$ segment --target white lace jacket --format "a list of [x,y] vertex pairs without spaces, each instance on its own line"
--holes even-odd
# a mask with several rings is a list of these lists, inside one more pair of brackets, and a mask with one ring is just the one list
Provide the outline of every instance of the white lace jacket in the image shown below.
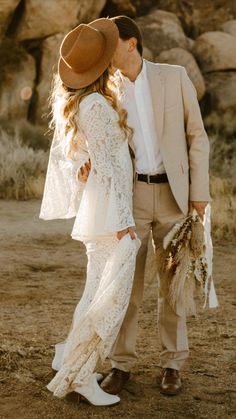
[[[51,148],[42,204],[39,218],[47,219],[66,218],[76,217],[72,233],[72,238],[80,240],[87,239],[91,237],[108,234],[121,230],[129,226],[135,226],[132,214],[132,180],[133,174],[131,158],[129,152],[127,138],[119,126],[117,113],[103,96],[97,93],[93,93],[85,98],[81,103],[78,115],[78,124],[79,130],[78,134],[79,148],[74,161],[67,159],[65,151],[70,138],[64,139],[59,129],[55,132]],[[91,161],[91,170],[86,184],[76,181],[76,171],[88,160],[89,156]]]

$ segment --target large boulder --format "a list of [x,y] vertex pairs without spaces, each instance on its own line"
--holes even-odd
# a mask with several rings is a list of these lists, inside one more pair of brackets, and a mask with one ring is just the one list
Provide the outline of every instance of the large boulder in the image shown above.
[[57,65],[59,57],[59,48],[62,41],[65,35],[63,34],[59,34],[46,38],[42,43],[41,51],[42,51],[41,63],[39,73],[39,83],[37,87],[37,98],[36,121],[40,124],[47,124],[47,116],[46,116],[49,112],[48,103],[49,93],[50,93],[53,75],[57,70]]
[[143,49],[143,58],[147,60],[152,62],[154,59],[153,53],[152,52],[149,48],[145,47]]
[[223,71],[212,73],[205,75],[206,93],[204,100],[204,104],[203,111],[206,116],[205,121],[207,127],[213,128],[215,132],[220,131],[231,135],[236,133],[236,72],[232,71],[226,72]]
[[105,4],[105,0],[72,0],[68,1],[62,0],[52,0],[48,1],[38,0],[26,0],[25,10],[16,32],[16,37],[19,41],[30,39],[47,37],[47,36],[62,32],[66,32],[81,22],[87,22],[97,18]]
[[20,1],[21,0],[1,0],[0,9],[0,35],[4,34],[6,30],[14,12]]
[[235,37],[236,37],[236,19],[234,20],[233,20],[225,22],[221,25],[221,29],[222,31],[227,33]]
[[26,54],[22,59],[21,65],[13,70],[6,72],[4,78],[4,82],[1,87],[0,96],[0,118],[13,120],[23,118],[27,119],[29,106],[32,95],[33,88],[36,75],[36,67],[34,59],[30,54]]
[[[136,9],[137,16],[142,16],[148,14],[151,9],[155,6],[157,6],[158,0],[152,1],[154,0],[131,0],[132,2],[132,3]],[[165,9],[164,7],[160,9]],[[108,1],[109,3],[109,0]]]
[[222,71],[205,75],[206,88],[208,97],[209,110],[211,111],[214,110],[225,111],[230,108],[236,112],[236,72],[232,71],[226,72]]
[[144,41],[144,45],[153,51],[155,55],[159,54],[161,51],[176,47],[187,48],[188,44],[187,39],[184,33],[179,20],[174,14],[161,10],[153,10],[150,14],[136,19],[136,22],[140,28],[143,35]]
[[189,0],[185,1],[167,0],[157,0],[157,6],[161,9],[167,10],[177,15],[180,19],[187,35],[194,39],[205,32],[218,30],[221,24],[226,21],[236,17],[236,5],[235,0]]
[[195,59],[191,53],[181,48],[174,48],[169,50],[161,52],[156,59],[157,62],[181,65],[185,67],[189,76],[193,83],[197,91],[198,100],[201,100],[205,93],[205,82],[197,63]]
[[218,31],[213,32],[208,32],[201,35],[196,39],[192,52],[196,57],[201,69],[204,73],[213,71],[224,70],[236,69],[236,45],[235,38],[230,34]]
[[120,15],[125,15],[129,17],[134,18],[136,15],[136,9],[134,5],[132,4],[130,0],[111,0],[107,1],[101,15],[106,17],[107,16],[111,16],[109,17]]

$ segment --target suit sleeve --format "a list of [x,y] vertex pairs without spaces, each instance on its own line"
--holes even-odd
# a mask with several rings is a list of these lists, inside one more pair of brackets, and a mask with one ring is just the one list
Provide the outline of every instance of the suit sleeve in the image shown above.
[[209,141],[203,123],[199,105],[195,88],[192,83],[187,74],[185,68],[181,67],[181,82],[183,98],[184,108],[185,128],[189,151],[190,181],[190,201],[210,201],[209,182]]

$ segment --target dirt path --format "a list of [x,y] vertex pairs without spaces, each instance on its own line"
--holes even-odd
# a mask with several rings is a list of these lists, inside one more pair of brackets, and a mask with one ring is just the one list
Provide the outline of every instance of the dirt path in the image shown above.
[[[51,362],[53,354],[53,345],[66,337],[74,308],[83,290],[86,261],[83,246],[70,238],[71,220],[46,222],[38,219],[40,201],[14,202],[0,201],[1,266],[0,371],[0,418],[8,419],[66,419],[89,418],[159,418],[163,419],[194,418],[219,418],[223,419],[236,417],[236,392],[235,381],[236,365],[233,361],[233,352],[236,336],[234,319],[236,303],[235,298],[236,249],[234,244],[215,246],[215,279],[221,308],[203,312],[196,318],[190,318],[188,324],[191,355],[183,370],[184,390],[179,396],[170,398],[162,396],[158,389],[161,371],[158,365],[159,344],[156,328],[156,306],[157,284],[153,280],[152,267],[147,276],[143,307],[140,316],[140,332],[138,342],[139,361],[134,370],[130,382],[121,394],[122,401],[119,405],[109,408],[96,408],[83,403],[78,404],[74,398],[62,400],[53,397],[45,387],[52,377]],[[150,254],[148,265],[152,266],[152,259]],[[110,367],[107,362],[104,372]]]

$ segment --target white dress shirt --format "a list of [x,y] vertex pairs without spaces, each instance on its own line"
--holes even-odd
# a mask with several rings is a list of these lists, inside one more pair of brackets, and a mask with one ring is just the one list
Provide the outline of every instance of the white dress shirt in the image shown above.
[[136,80],[133,83],[118,70],[118,74],[121,80],[121,95],[120,100],[124,109],[126,109],[128,113],[128,124],[134,131],[133,138],[136,172],[142,174],[150,174],[165,173],[165,170],[161,154],[154,120],[153,109],[149,85],[147,77],[146,63],[143,59],[143,67]]

